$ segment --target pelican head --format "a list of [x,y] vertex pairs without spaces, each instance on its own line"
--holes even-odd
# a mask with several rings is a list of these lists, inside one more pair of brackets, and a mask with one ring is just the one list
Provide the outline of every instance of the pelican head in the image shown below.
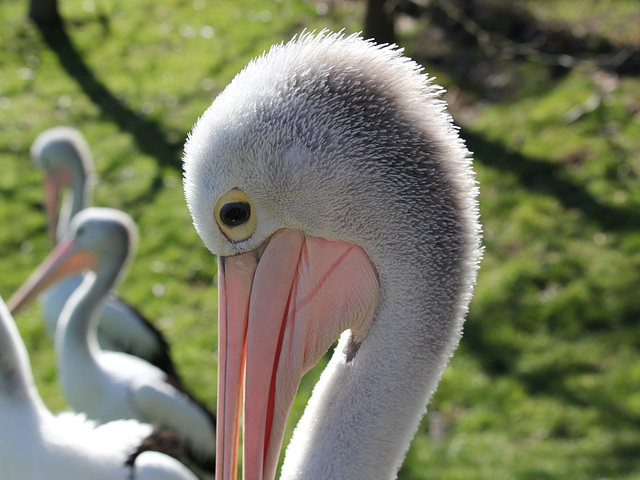
[[[66,233],[71,218],[87,205],[90,189],[88,180],[93,173],[93,160],[89,145],[79,131],[71,127],[59,126],[44,131],[36,138],[31,148],[31,156],[36,166],[45,172],[45,204],[48,220],[48,228],[53,244]],[[60,226],[58,228],[58,215],[61,192],[67,188],[71,188],[73,193],[72,204],[66,206]]]
[[235,478],[240,415],[244,416],[244,479],[267,480],[274,478],[287,416],[302,376],[344,331],[335,354],[316,389],[288,451],[282,478],[378,478],[395,473],[445,365],[459,339],[479,259],[476,191],[470,157],[439,97],[441,90],[396,48],[376,45],[359,37],[325,33],[305,34],[252,61],[215,100],[192,129],[184,153],[184,189],[194,224],[205,245],[219,257],[218,479]]
[[105,272],[104,281],[114,283],[125,273],[126,267],[134,254],[138,239],[137,229],[134,222],[126,213],[108,208],[90,207],[84,209],[72,219],[68,234],[39,266],[12,297],[8,304],[11,311],[17,311],[43,291],[60,280],[74,274],[78,274],[88,269],[99,269]]

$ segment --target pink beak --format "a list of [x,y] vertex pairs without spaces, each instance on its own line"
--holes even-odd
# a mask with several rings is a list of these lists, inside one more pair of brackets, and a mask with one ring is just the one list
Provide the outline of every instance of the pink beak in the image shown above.
[[240,417],[244,416],[243,435],[243,479],[248,480],[273,480],[275,476],[287,418],[302,376],[319,360],[343,330],[351,329],[354,336],[361,340],[368,330],[378,304],[379,288],[376,271],[365,252],[356,245],[306,236],[295,230],[280,230],[273,235],[266,246],[254,251],[219,259],[219,338],[217,464],[216,479],[221,480],[236,479],[240,431]]
[[94,255],[71,240],[67,240],[60,243],[38,267],[9,300],[7,305],[13,315],[21,308],[33,300],[40,293],[50,286],[64,278],[81,272],[87,269],[93,269],[97,268],[98,260]]

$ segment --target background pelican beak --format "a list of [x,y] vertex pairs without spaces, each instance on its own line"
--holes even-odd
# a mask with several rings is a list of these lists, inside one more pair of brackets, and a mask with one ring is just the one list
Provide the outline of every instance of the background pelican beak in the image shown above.
[[20,287],[7,303],[11,313],[15,314],[18,310],[30,302],[40,293],[63,278],[79,273],[86,269],[95,269],[98,261],[94,255],[70,239],[59,244]]

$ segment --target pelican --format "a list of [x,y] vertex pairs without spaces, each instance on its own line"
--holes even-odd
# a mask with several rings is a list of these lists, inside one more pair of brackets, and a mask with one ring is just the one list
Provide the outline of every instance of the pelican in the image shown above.
[[29,301],[50,285],[66,275],[73,275],[85,269],[90,269],[77,290],[73,293],[64,307],[59,320],[55,340],[59,376],[63,392],[72,408],[99,422],[107,422],[119,419],[135,419],[171,428],[182,439],[186,451],[203,473],[213,475],[215,459],[215,421],[212,414],[185,391],[180,383],[161,370],[140,358],[120,352],[102,350],[97,343],[97,314],[108,293],[123,274],[138,238],[133,220],[123,212],[107,208],[90,207],[84,209],[73,218],[68,237],[60,243],[13,296],[10,303],[19,306]]
[[152,434],[152,426],[133,420],[121,420],[98,426],[86,420],[84,416],[65,413],[55,416],[48,410],[38,393],[34,383],[27,352],[14,322],[3,300],[0,297],[0,479],[6,480],[44,479],[57,480],[196,480],[196,476],[177,460],[158,452],[145,451],[135,456],[140,447]]
[[[93,161],[89,145],[79,131],[70,127],[61,126],[46,130],[37,137],[32,146],[31,155],[36,165],[45,172],[45,203],[48,221],[48,229],[53,245],[67,233],[71,219],[89,204],[92,196],[93,178]],[[115,296],[110,294],[105,303],[99,324],[99,344],[112,350],[124,351],[146,359],[173,376],[178,376],[169,355],[169,346],[160,332],[136,310]],[[69,297],[82,281],[82,273],[56,283],[44,292],[41,298],[46,328],[50,335],[54,337],[57,322],[63,307]],[[68,189],[70,194],[65,195],[58,215],[59,200]]]
[[437,88],[416,64],[392,46],[378,46],[359,37],[326,32],[306,33],[252,61],[214,101],[193,127],[184,149],[184,190],[195,227],[209,251],[218,256],[219,334],[217,480],[236,479],[240,417],[243,416],[243,479],[270,480],[275,477],[286,421],[302,375],[309,370],[339,336],[338,346],[316,387],[287,449],[281,472],[281,479],[370,479],[395,478],[431,396],[461,336],[481,254],[476,187],[470,155],[451,120]]

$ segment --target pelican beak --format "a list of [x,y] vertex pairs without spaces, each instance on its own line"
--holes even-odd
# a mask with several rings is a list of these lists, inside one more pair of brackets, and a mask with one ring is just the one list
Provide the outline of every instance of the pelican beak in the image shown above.
[[60,193],[63,188],[70,185],[70,176],[68,171],[59,168],[48,171],[44,179],[45,195],[45,206],[48,222],[48,232],[53,246],[57,244],[57,231],[58,215],[60,199]]
[[219,366],[218,371],[217,480],[236,480],[240,432],[240,418],[243,417],[243,479],[248,480],[272,480],[275,476],[287,418],[302,376],[319,360],[343,330],[350,329],[356,341],[362,340],[372,320],[378,303],[379,287],[376,271],[363,249],[353,244],[305,236],[297,231],[284,229],[275,233],[266,245],[257,250],[219,259]]
[[7,304],[13,315],[21,308],[32,301],[37,295],[60,280],[71,275],[79,273],[86,269],[95,269],[98,261],[94,255],[70,239],[59,244],[37,268],[10,299]]

